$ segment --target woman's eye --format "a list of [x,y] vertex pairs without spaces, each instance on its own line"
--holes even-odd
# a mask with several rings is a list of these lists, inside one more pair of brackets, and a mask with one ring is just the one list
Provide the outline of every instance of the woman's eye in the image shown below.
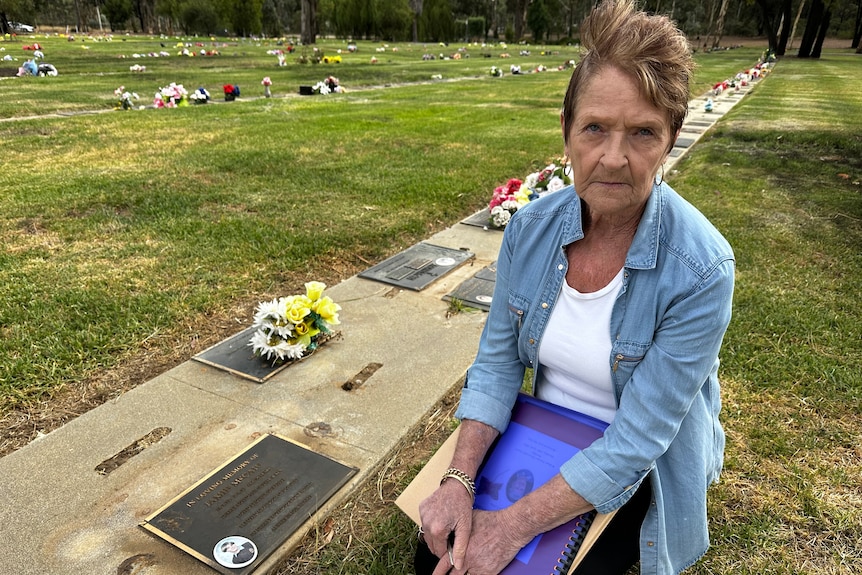
[[638,131],[638,135],[643,136],[651,136],[654,134],[652,130],[648,128],[640,128]]
[[590,124],[586,126],[586,131],[589,132],[598,132],[602,129],[596,124]]

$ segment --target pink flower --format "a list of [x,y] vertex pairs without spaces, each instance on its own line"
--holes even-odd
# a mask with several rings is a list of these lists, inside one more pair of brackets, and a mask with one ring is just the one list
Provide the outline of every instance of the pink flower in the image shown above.
[[272,85],[272,82],[270,78],[268,77],[264,77],[261,83],[261,84],[265,86],[269,86]]

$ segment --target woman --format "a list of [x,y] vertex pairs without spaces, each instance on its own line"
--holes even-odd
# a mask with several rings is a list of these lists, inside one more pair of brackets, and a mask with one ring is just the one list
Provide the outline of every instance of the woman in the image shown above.
[[[526,205],[515,214],[506,229],[498,260],[495,293],[477,356],[468,373],[456,417],[462,420],[456,452],[439,488],[420,505],[422,543],[417,553],[417,572],[481,575],[498,573],[532,537],[587,511],[619,512],[576,573],[580,575],[624,573],[639,560],[641,573],[674,574],[694,564],[707,550],[706,489],[720,474],[725,439],[719,420],[718,352],[731,315],[734,263],[731,247],[702,215],[664,183],[660,171],[678,135],[687,111],[692,60],[686,39],[668,19],[636,11],[631,0],[603,1],[581,27],[584,53],[570,80],[561,117],[566,153],[571,160],[574,186]],[[472,511],[471,483],[488,448],[507,425],[526,367],[534,368],[534,391],[538,397],[610,422],[603,437],[564,464],[556,476],[503,511]]]

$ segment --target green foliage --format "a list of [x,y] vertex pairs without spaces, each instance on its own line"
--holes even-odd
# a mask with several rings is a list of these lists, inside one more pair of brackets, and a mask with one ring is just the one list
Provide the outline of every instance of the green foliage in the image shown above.
[[550,24],[550,15],[544,0],[535,0],[529,4],[527,12],[527,23],[532,33],[534,40],[539,43],[543,42]]
[[433,42],[448,42],[454,40],[457,34],[451,2],[451,0],[424,0],[423,5],[423,10],[419,22],[420,37]]
[[105,0],[102,10],[102,14],[106,17],[111,26],[112,31],[125,29],[125,23],[133,15],[133,9],[131,0]]
[[217,13],[211,2],[207,0],[188,0],[181,5],[179,12],[179,22],[182,29],[186,34],[196,34],[211,35],[217,31],[219,24],[219,18]]

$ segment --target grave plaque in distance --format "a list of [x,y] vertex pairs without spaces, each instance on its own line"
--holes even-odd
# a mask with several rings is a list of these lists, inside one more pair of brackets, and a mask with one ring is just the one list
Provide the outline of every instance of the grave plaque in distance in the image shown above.
[[475,257],[475,254],[469,251],[456,249],[420,242],[401,252],[358,274],[359,277],[378,281],[417,291],[420,291],[436,280],[450,272],[465,262]]
[[141,527],[174,545],[223,574],[249,574],[280,546],[358,471],[290,440],[273,434],[265,434],[242,452],[206,476],[142,522]]

